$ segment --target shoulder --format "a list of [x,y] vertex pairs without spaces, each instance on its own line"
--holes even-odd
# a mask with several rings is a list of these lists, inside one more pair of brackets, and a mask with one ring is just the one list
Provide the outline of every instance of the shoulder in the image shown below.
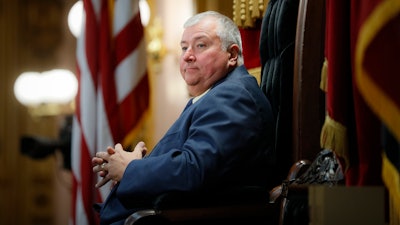
[[229,73],[226,77],[222,79],[213,86],[213,87],[222,86],[234,86],[237,88],[249,89],[253,89],[256,91],[261,91],[261,89],[258,84],[256,78],[250,74],[244,65],[237,67]]
[[225,78],[221,80],[211,88],[210,92],[215,94],[222,93],[226,97],[230,94],[236,96],[248,97],[254,99],[260,99],[260,101],[267,101],[267,99],[263,93],[258,83],[256,78],[248,73],[247,69],[243,66],[239,66],[229,73]]

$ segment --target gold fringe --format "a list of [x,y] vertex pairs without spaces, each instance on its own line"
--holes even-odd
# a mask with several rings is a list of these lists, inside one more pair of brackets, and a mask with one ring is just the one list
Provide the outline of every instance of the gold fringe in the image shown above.
[[269,1],[270,0],[233,0],[233,20],[237,25],[240,28],[251,28],[255,26],[255,22],[263,17],[264,13],[265,10]]
[[248,69],[249,73],[250,74],[254,76],[257,80],[257,81],[260,86],[261,80],[261,67],[254,67],[256,68],[252,68]]
[[321,69],[321,74],[320,89],[324,91],[325,92],[327,92],[328,76],[328,62],[327,58],[325,58]]
[[335,121],[327,115],[324,124],[322,128],[320,139],[320,143],[321,147],[333,150],[340,157],[344,159],[345,165],[345,171],[347,170],[350,164],[349,156],[348,147],[347,128],[343,125]]
[[390,208],[389,206],[390,214],[390,221],[389,225],[396,225],[400,224],[400,179],[399,172],[387,157],[387,156],[384,152],[382,157],[383,161],[382,168],[382,174],[383,180],[385,184],[389,191],[389,200]]

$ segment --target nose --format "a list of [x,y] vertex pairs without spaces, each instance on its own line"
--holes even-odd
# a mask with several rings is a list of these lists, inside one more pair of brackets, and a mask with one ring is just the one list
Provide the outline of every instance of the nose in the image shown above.
[[188,48],[184,53],[183,51],[183,60],[187,62],[191,62],[195,61],[195,57],[192,50],[190,49],[192,48]]

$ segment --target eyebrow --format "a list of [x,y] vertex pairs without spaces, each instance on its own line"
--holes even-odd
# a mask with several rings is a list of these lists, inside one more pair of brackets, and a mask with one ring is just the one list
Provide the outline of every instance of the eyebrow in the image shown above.
[[[207,35],[201,35],[197,36],[193,38],[195,42],[196,41],[202,39],[209,39]],[[179,43],[184,44],[189,42],[187,41],[185,41],[183,40]]]

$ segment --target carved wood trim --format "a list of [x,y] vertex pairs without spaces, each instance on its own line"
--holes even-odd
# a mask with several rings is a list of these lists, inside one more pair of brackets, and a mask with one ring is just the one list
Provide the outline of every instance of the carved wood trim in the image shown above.
[[324,0],[300,0],[299,5],[299,10],[295,44],[294,80],[293,93],[293,135],[294,155],[296,160],[313,158],[321,149],[319,144],[321,127],[323,123],[325,112],[325,104],[324,95],[319,87],[321,70],[324,57],[325,10]]

